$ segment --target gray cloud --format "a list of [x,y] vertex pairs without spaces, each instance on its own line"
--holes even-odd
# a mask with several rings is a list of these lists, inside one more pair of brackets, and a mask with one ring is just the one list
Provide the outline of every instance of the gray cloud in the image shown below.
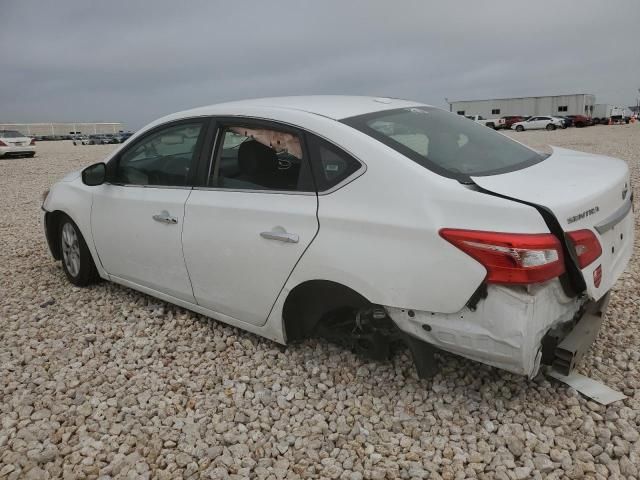
[[126,1],[92,2],[60,0],[56,2],[5,2],[0,20],[0,43],[3,47],[0,75],[0,121],[28,122],[47,121],[123,121],[134,128],[172,111],[228,100],[258,96],[332,93],[380,95],[410,98],[445,107],[445,97],[455,99],[583,92],[595,93],[599,102],[634,104],[640,87],[640,56],[638,52],[640,5],[637,0],[556,2],[436,1],[324,1],[224,2]]

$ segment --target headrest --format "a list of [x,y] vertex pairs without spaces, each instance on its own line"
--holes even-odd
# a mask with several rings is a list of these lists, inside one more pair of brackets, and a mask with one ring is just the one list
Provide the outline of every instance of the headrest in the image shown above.
[[249,175],[253,175],[272,172],[276,171],[278,166],[278,158],[276,152],[271,148],[255,140],[248,140],[241,144],[238,151],[238,163],[240,171],[244,174]]

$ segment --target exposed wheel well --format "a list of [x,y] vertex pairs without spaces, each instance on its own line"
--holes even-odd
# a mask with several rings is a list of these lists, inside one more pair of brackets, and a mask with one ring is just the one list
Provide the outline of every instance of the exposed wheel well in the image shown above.
[[346,307],[357,309],[371,305],[367,299],[352,289],[336,282],[324,280],[311,280],[296,286],[288,295],[283,308],[283,324],[286,341],[292,341],[301,340],[310,336],[320,321],[329,313]]
[[57,260],[61,259],[60,239],[58,233],[61,221],[66,215],[64,212],[57,210],[52,212],[47,212],[45,215],[45,231],[49,247],[53,257]]

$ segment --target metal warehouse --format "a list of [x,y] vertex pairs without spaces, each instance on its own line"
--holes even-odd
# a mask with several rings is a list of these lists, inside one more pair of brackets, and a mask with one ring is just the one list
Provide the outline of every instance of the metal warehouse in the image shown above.
[[523,116],[550,115],[584,115],[591,116],[595,102],[595,94],[576,94],[548,96],[524,97],[478,100],[449,101],[450,111],[463,115],[481,115],[486,118],[493,118],[518,115]]

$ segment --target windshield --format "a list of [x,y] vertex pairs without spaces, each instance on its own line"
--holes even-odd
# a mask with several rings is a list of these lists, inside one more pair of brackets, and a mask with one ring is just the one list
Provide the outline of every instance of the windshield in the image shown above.
[[464,180],[471,176],[483,176],[504,173],[524,168],[544,160],[545,156],[530,149],[489,128],[463,117],[432,107],[413,107],[372,113],[346,119],[342,122],[355,128],[387,145],[428,169],[447,177]]
[[0,130],[0,137],[9,138],[13,138],[24,137],[24,135],[17,131],[11,130]]

